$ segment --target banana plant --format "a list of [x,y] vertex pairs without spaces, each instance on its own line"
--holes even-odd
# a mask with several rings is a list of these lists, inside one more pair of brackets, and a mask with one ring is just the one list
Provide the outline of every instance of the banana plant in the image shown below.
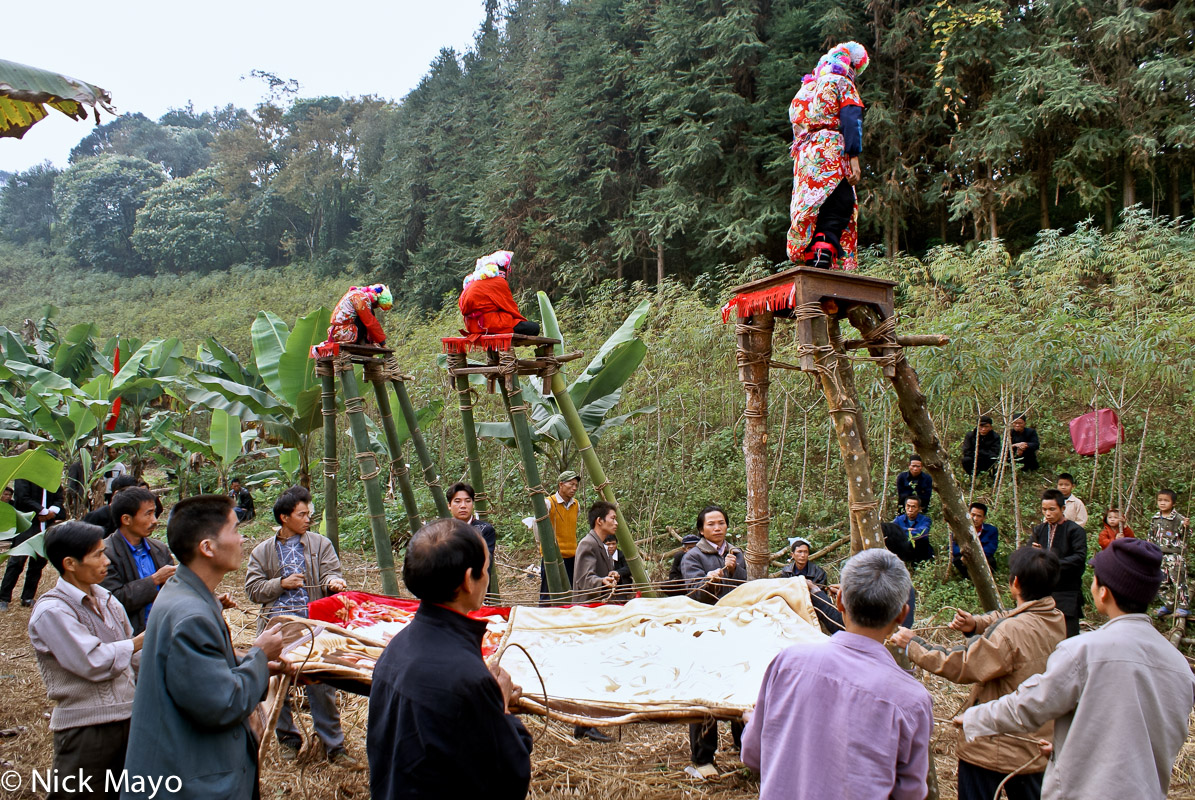
[[[221,409],[214,409],[211,414],[208,436],[206,441],[176,430],[168,429],[163,431],[163,436],[179,445],[188,453],[197,454],[211,461],[215,466],[219,475],[220,486],[222,490],[227,488],[228,477],[232,470],[250,454],[246,447],[258,437],[258,431],[253,428],[242,430],[242,423],[240,419]],[[261,456],[264,452],[254,452],[253,456]],[[264,480],[259,474],[255,479]],[[269,471],[274,474],[281,474],[276,471]]]
[[[0,486],[8,486],[13,480],[20,479],[28,480],[52,492],[61,485],[63,463],[49,454],[42,448],[28,450],[15,456],[7,457],[0,457]],[[12,505],[0,502],[0,540],[7,540],[27,530],[33,522],[34,514],[18,512]],[[13,554],[20,555],[29,553],[10,552],[0,556],[0,561]]]
[[[655,407],[642,407],[614,417],[608,416],[621,398],[623,387],[642,362],[646,354],[646,346],[636,334],[650,308],[650,300],[643,300],[603,344],[584,370],[567,388],[591,441],[596,442],[604,433],[636,416],[655,412]],[[524,397],[531,406],[532,435],[537,451],[547,456],[559,471],[567,470],[576,450],[567,424],[550,390],[538,378],[522,379]],[[484,422],[476,425],[479,437],[496,439],[512,449],[516,446],[510,422]],[[554,313],[545,295],[541,294],[541,310],[546,324],[551,324],[545,334],[560,336]]]

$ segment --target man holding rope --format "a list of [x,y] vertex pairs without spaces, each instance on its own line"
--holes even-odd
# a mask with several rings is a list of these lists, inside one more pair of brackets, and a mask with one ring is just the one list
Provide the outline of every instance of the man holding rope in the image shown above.
[[[294,486],[283,493],[274,504],[273,513],[279,527],[276,535],[258,544],[250,554],[245,582],[246,593],[252,601],[263,604],[257,626],[258,633],[265,629],[267,619],[283,614],[300,617],[308,617],[308,603],[347,589],[340,561],[329,539],[309,530],[313,511],[310,492],[302,486]],[[305,687],[315,732],[323,743],[328,762],[346,769],[358,769],[362,765],[346,752],[335,689],[322,683],[314,683]],[[283,760],[296,760],[302,745],[301,733],[294,723],[289,693],[281,709],[275,729]]]
[[[1048,657],[1065,637],[1065,619],[1050,595],[1059,578],[1059,562],[1054,552],[1028,546],[1016,550],[1010,557],[1010,592],[1017,607],[978,616],[959,610],[949,627],[967,634],[975,634],[965,645],[946,647],[933,644],[901,626],[889,639],[897,648],[905,648],[909,661],[927,671],[957,683],[973,683],[967,707],[997,699],[1014,691],[1024,680],[1045,670]],[[1037,740],[1052,740],[1053,721],[1048,721],[1034,733],[1034,739],[1001,735],[979,737],[973,741],[958,741],[958,800],[991,800],[1002,784],[1008,800],[1039,800],[1046,759],[1040,755]]]

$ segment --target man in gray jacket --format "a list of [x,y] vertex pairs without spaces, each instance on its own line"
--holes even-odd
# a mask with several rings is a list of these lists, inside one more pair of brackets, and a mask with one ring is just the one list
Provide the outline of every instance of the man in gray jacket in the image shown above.
[[[250,599],[263,605],[258,622],[259,633],[268,619],[282,614],[307,618],[309,602],[346,589],[340,561],[330,540],[309,530],[313,511],[310,492],[300,485],[285,491],[274,504],[273,513],[279,527],[277,534],[258,544],[251,553],[246,575],[245,590]],[[344,736],[336,703],[336,689],[316,682],[307,686],[306,691],[316,733],[323,743],[328,760],[334,764],[351,769],[359,767],[359,763],[345,752]],[[281,710],[275,730],[283,760],[295,760],[302,745],[301,735],[294,721],[289,695]]]
[[1162,550],[1150,542],[1129,538],[1116,540],[1092,559],[1095,575],[1090,588],[1096,610],[1110,619],[1098,630],[1063,641],[1049,658],[1044,672],[1028,678],[1014,693],[969,709],[957,720],[968,743],[979,737],[1005,733],[1029,733],[1054,719],[1054,745],[1042,742],[1041,752],[1049,757],[1042,784],[1042,800],[1082,799],[1099,797],[1161,800],[1167,796],[1171,770],[1188,733],[1188,719],[1195,702],[1195,680],[1184,657],[1154,627],[1146,612],[1162,582]]
[[231,498],[221,495],[200,495],[175,504],[166,530],[170,549],[181,564],[159,594],[146,631],[133,708],[121,800],[168,796],[175,800],[247,800],[258,797],[257,734],[250,722],[266,693],[271,669],[281,669],[282,634],[276,624],[258,636],[245,656],[237,657],[215,591],[223,577],[241,565],[243,536],[239,533]]

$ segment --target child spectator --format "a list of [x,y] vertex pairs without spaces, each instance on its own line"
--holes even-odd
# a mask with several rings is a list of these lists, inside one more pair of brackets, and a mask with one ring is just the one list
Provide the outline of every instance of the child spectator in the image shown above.
[[[1179,617],[1188,617],[1188,591],[1185,558],[1185,545],[1190,521],[1175,510],[1177,495],[1172,489],[1163,489],[1158,493],[1157,500],[1158,513],[1150,520],[1149,539],[1160,547],[1164,553],[1162,567],[1165,577],[1162,589],[1159,594],[1163,599],[1163,605],[1155,612],[1159,618],[1174,613]],[[1166,603],[1166,598],[1172,598],[1170,603]]]
[[1136,538],[1134,532],[1126,523],[1123,516],[1118,508],[1112,507],[1103,515],[1103,527],[1099,535],[1099,545],[1101,550],[1106,549],[1113,540],[1121,538]]
[[1057,488],[1062,494],[1065,502],[1064,515],[1065,519],[1072,521],[1085,529],[1088,521],[1088,512],[1083,501],[1073,494],[1075,478],[1069,473],[1061,473],[1057,480]]

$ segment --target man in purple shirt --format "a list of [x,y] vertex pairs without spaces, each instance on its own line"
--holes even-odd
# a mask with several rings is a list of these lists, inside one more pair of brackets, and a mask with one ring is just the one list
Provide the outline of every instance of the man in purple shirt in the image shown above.
[[933,718],[929,692],[899,667],[883,643],[905,617],[911,581],[907,570],[895,554],[876,548],[854,555],[841,571],[838,604],[846,629],[819,645],[796,645],[781,652],[769,665],[742,739],[742,761],[761,775],[761,800],[825,797],[858,800],[924,800],[927,793],[929,747]]

